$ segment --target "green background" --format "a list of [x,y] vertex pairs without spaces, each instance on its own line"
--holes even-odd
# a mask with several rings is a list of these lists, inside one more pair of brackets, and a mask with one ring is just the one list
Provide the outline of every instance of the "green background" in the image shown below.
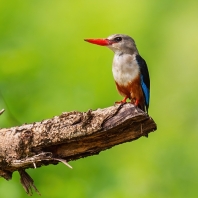
[[[198,79],[198,1],[144,0],[137,1],[131,0],[102,0],[98,1],[88,0],[81,1],[47,0],[0,0],[0,109],[5,108],[6,112],[0,117],[0,127],[8,127],[38,121],[58,115],[65,111],[83,111],[111,106],[116,101],[122,99],[116,90],[112,75],[111,68],[113,53],[107,48],[89,44],[83,41],[84,38],[95,38],[106,37],[115,33],[123,33],[132,36],[135,40],[141,56],[146,60],[149,68],[151,81],[151,99],[149,113],[157,123],[159,130],[150,134],[148,139],[143,137],[137,141],[120,145],[103,152],[99,155],[78,160],[70,163],[73,167],[73,171],[61,164],[44,167],[35,170],[31,169],[26,170],[34,179],[36,185],[43,197],[50,198],[58,197],[83,198],[129,198],[133,197],[144,198],[163,198],[172,197],[177,198],[198,197],[198,156],[197,152],[198,128],[198,108],[197,101]],[[0,182],[0,198],[16,198],[27,197],[19,181],[19,174],[14,172],[13,179],[8,182],[1,177]],[[40,196],[34,193],[35,198]]]

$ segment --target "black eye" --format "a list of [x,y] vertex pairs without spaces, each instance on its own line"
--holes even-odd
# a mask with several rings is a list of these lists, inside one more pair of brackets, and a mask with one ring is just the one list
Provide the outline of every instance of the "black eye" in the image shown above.
[[123,39],[120,37],[116,37],[114,40],[114,41],[119,42]]

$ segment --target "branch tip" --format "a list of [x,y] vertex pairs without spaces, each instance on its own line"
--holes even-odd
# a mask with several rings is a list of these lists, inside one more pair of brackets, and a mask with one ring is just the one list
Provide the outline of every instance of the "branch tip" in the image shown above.
[[3,110],[0,110],[0,115],[4,113],[5,109],[1,109]]
[[60,162],[61,162],[67,166],[71,169],[72,169],[74,168],[70,165],[69,165],[67,161],[63,159],[54,158],[52,159]]
[[35,170],[37,167],[36,168],[36,163],[34,161],[33,163]]

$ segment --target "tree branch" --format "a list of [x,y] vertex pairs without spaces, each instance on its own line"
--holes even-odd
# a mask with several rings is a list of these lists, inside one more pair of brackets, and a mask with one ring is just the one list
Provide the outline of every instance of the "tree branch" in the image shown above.
[[12,173],[15,171],[19,171],[21,178],[21,182],[27,193],[31,195],[31,186],[37,191],[30,176],[26,174],[25,169],[30,168],[37,168],[43,165],[56,164],[60,161],[71,168],[71,166],[66,162],[88,156],[97,154],[101,151],[105,150],[122,143],[132,141],[142,136],[146,136],[151,132],[155,131],[157,127],[154,121],[145,113],[131,104],[128,103],[123,105],[117,105],[103,109],[98,109],[94,111],[90,110],[86,112],[78,112],[76,111],[63,113],[59,116],[56,116],[51,119],[6,129],[0,129],[0,176],[8,180],[12,178]]

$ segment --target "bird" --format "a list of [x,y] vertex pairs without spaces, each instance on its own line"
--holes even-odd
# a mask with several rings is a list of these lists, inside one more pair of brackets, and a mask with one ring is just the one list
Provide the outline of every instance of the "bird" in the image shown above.
[[130,102],[143,111],[148,113],[149,104],[150,100],[150,80],[148,68],[146,62],[140,55],[136,46],[134,39],[127,35],[123,34],[113,34],[106,38],[92,39],[84,39],[84,41],[94,44],[107,47],[113,51],[114,55],[112,67],[112,71],[115,83],[118,91],[120,95],[124,97],[124,99],[115,103],[125,104],[128,98]]

